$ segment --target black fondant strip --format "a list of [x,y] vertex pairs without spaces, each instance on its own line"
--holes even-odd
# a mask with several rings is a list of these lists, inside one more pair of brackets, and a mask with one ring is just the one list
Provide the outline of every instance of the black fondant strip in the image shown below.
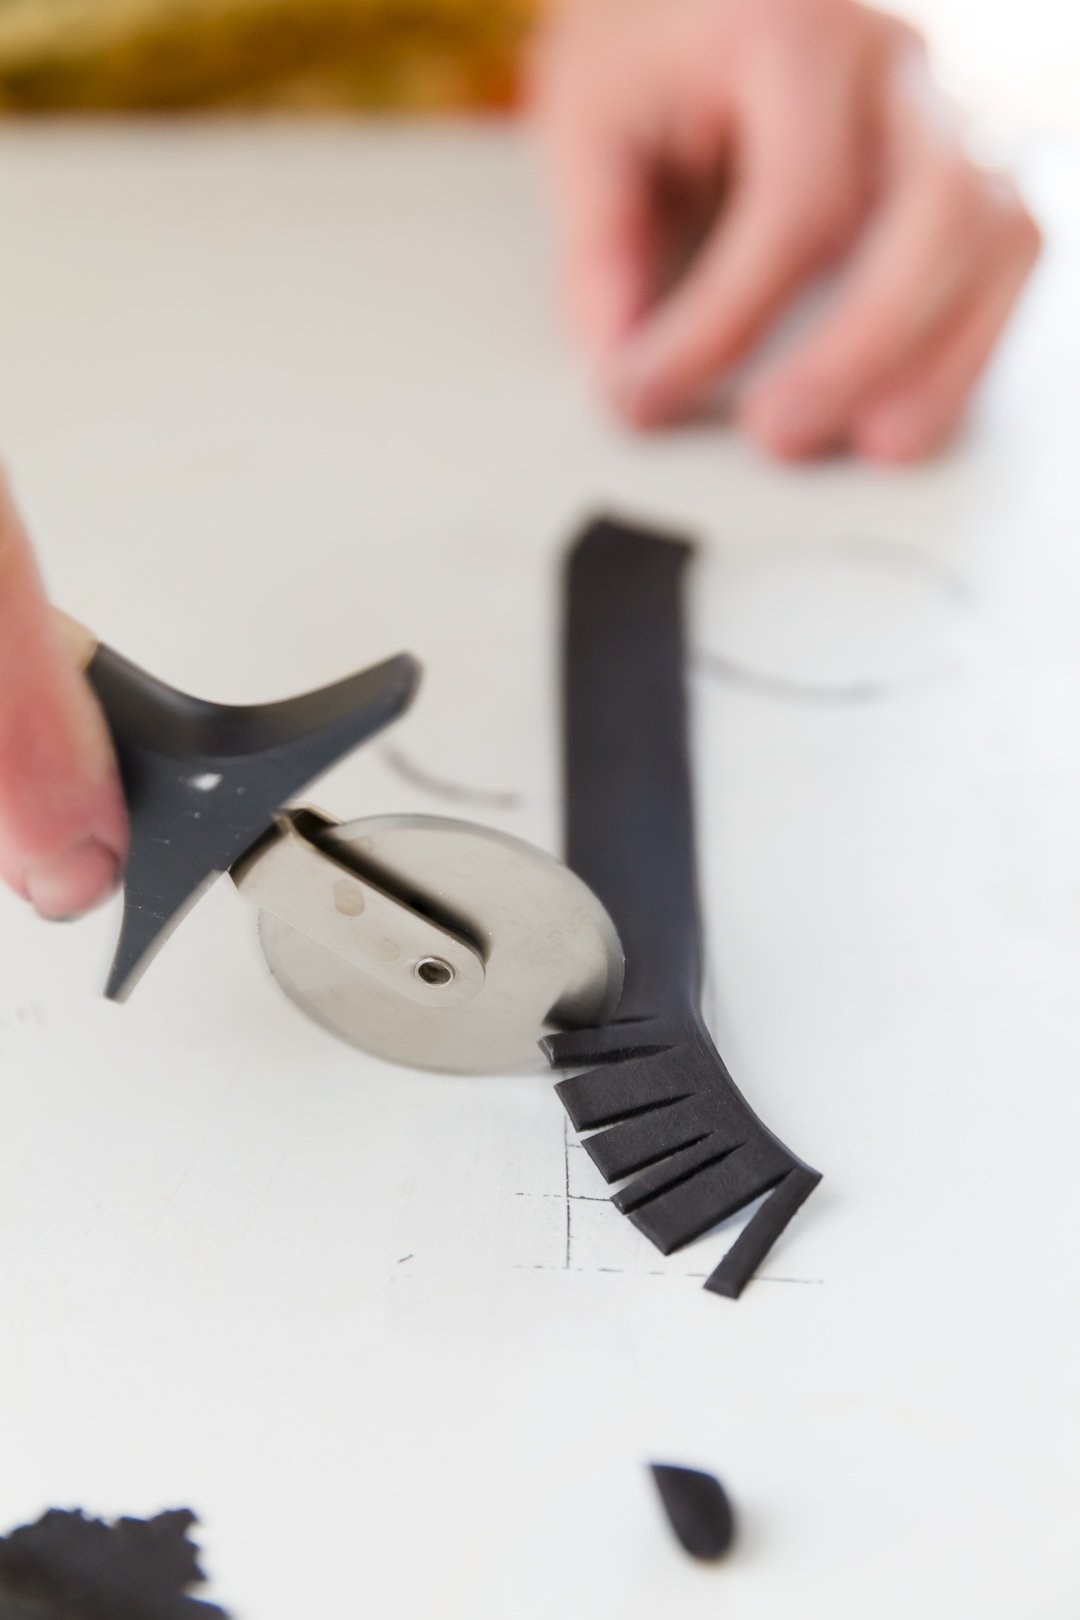
[[718,1162],[735,1149],[738,1144],[728,1147],[718,1146],[715,1135],[709,1135],[694,1142],[643,1171],[626,1187],[614,1195],[612,1201],[622,1214],[629,1214],[652,1199],[671,1190],[683,1181],[689,1179],[706,1167]]
[[694,1177],[680,1181],[664,1193],[631,1212],[630,1219],[665,1254],[673,1253],[742,1209],[781,1180],[786,1170],[786,1159],[756,1152],[754,1144],[745,1144],[712,1164],[703,1166]]
[[691,1093],[684,1077],[673,1075],[669,1066],[653,1053],[643,1059],[633,1057],[623,1058],[616,1052],[611,1058],[593,1059],[574,1059],[575,1065],[582,1061],[619,1062],[619,1073],[597,1071],[591,1085],[587,1076],[575,1076],[558,1084],[556,1089],[576,1129],[585,1130],[612,1124],[640,1113],[680,1101]]
[[563,710],[567,859],[610,911],[628,959],[623,997],[614,1019],[598,1029],[561,1032],[543,1043],[552,1067],[589,1067],[556,1087],[576,1129],[597,1131],[584,1145],[608,1182],[638,1173],[614,1201],[663,1253],[672,1253],[768,1191],[769,1195],[705,1286],[735,1298],[820,1177],[771,1135],[743,1098],[717,1052],[701,1015],[702,937],[697,890],[685,674],[683,585],[693,549],[686,541],[603,519],[590,526],[569,552],[564,593]]
[[608,1182],[627,1176],[710,1136],[710,1125],[706,1103],[698,1096],[688,1096],[678,1101],[637,1116],[587,1138],[584,1144],[589,1155]]
[[719,1265],[705,1282],[705,1288],[724,1297],[737,1298],[760,1263],[760,1258],[770,1250],[791,1219],[820,1181],[821,1174],[801,1164],[789,1171],[751,1220]]
[[617,1020],[691,1011],[697,1002],[702,971],[683,669],[682,580],[692,552],[687,543],[603,520],[592,525],[571,550],[565,584],[563,727],[566,815],[566,856],[570,865],[608,905],[626,952],[626,980]]

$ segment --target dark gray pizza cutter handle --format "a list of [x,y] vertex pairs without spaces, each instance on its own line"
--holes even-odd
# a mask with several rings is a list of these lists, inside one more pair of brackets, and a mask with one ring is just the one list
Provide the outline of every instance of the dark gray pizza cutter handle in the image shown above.
[[86,662],[86,675],[106,715],[117,752],[131,819],[131,845],[124,881],[122,926],[105,993],[114,1000],[125,999],[158,949],[208,885],[268,831],[282,808],[312,781],[408,709],[419,683],[420,665],[405,653],[322,689],[285,701],[253,706],[225,706],[197,699],[168,686],[100,644]]

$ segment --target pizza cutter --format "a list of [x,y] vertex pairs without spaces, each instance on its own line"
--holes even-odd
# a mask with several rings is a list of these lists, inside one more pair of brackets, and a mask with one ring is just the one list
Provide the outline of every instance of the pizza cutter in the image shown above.
[[622,986],[622,954],[614,926],[590,890],[559,861],[523,840],[469,822],[427,815],[386,815],[341,824],[309,809],[279,817],[269,841],[231,868],[238,889],[259,909],[259,937],[272,973],[286,994],[317,1022],[359,1048],[412,1067],[479,1073],[543,1067],[538,1042],[546,1033],[590,1026],[613,1011]]
[[526,842],[469,822],[422,815],[390,815],[343,822],[292,802],[310,782],[407,710],[421,673],[415,658],[403,654],[328,687],[284,702],[238,707],[203,702],[160,682],[68,622],[66,627],[112,730],[131,816],[131,848],[125,876],[123,920],[105,994],[124,1000],[173,930],[214,880],[226,871],[259,913],[259,938],[272,974],[292,1001],[322,1026],[363,1051],[414,1067],[480,1074],[543,1066],[537,1041],[553,1033],[591,1026],[613,1013],[623,985],[623,957],[615,926],[590,889],[557,859]]

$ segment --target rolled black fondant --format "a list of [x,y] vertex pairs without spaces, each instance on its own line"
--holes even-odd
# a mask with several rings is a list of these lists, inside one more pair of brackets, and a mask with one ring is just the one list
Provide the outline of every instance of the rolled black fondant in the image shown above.
[[695,1558],[704,1561],[716,1561],[732,1547],[735,1534],[735,1516],[729,1497],[718,1479],[708,1472],[670,1464],[651,1464],[651,1472],[671,1526],[684,1549]]

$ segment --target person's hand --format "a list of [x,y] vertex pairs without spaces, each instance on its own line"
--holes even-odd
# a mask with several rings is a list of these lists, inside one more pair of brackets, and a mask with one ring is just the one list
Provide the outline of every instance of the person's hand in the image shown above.
[[70,918],[85,912],[114,889],[127,851],[127,817],[109,735],[102,715],[80,670],[77,647],[49,608],[26,534],[5,482],[0,473],[0,877],[50,919]]
[[919,458],[942,446],[953,430],[1039,252],[1040,234],[1009,179],[980,169],[966,154],[960,121],[931,79],[921,41],[905,24],[848,0],[565,0],[536,52],[534,98],[552,177],[563,279],[569,309],[614,407],[638,426],[662,425],[694,409],[768,331],[786,305],[826,269],[840,264],[840,280],[823,313],[746,391],[738,404],[742,422],[770,451],[802,457],[845,446],[888,461]]

